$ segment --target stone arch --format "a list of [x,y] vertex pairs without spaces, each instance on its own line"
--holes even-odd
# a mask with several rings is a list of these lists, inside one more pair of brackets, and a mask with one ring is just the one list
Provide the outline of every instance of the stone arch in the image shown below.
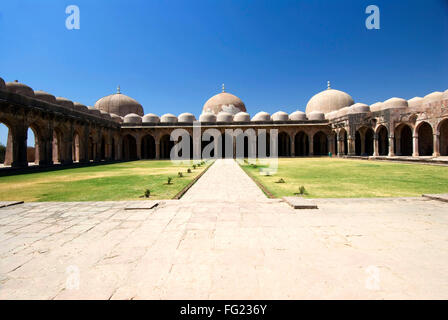
[[289,134],[285,133],[287,132],[281,131],[283,132],[279,132],[278,137],[278,156],[285,157],[290,157],[291,155],[291,140]]
[[101,136],[100,145],[100,152],[99,157],[100,155],[100,160],[106,160],[107,154],[107,139],[105,135],[104,134]]
[[141,142],[141,147],[142,159],[155,159],[156,157],[156,148],[155,139],[151,134],[147,134],[142,137]]
[[170,152],[171,150],[174,146],[174,141],[171,141],[170,136],[170,134],[164,134],[160,139],[160,159],[170,159]]
[[5,127],[4,128],[6,132],[6,139],[3,145],[3,141],[2,140],[2,145],[0,147],[0,163],[1,163],[5,166],[11,166],[11,165],[13,161],[13,133],[11,129],[11,126],[9,122],[5,120],[0,118],[0,124]]
[[318,156],[327,155],[328,153],[328,142],[327,137],[324,132],[320,131],[319,131],[314,134],[313,139],[313,149],[314,155]]
[[413,140],[412,134],[412,130],[410,126],[406,124],[402,123],[397,126],[395,130],[395,146],[396,154],[399,156],[410,156],[412,155],[413,147],[412,138]]
[[308,156],[309,154],[309,140],[308,135],[303,131],[299,131],[301,132],[296,133],[294,137],[295,155],[296,156]]
[[123,138],[122,158],[125,160],[136,160],[137,158],[137,146],[136,139],[133,135],[129,134],[126,134]]
[[361,134],[358,129],[355,134],[355,155],[357,156],[361,156]]
[[416,128],[416,131],[418,139],[418,148],[419,156],[430,156],[432,155],[434,151],[433,144],[433,132],[432,128],[430,124],[426,122],[420,122]]
[[52,152],[53,163],[63,163],[64,161],[64,132],[61,128],[57,127],[53,129]]
[[81,153],[81,136],[78,130],[75,129],[73,134],[72,145],[72,160],[75,162],[80,162],[81,158],[80,151]]
[[372,128],[366,128],[364,134],[364,154],[368,156],[373,156],[374,152],[374,132]]
[[[42,156],[44,156],[45,155],[41,155],[41,149],[42,137],[40,128],[37,123],[33,123],[28,126],[27,139],[27,162],[30,163],[34,163],[38,165],[40,162]],[[34,147],[30,146],[29,143],[30,138],[31,138],[29,134],[31,131],[34,139]]]
[[231,134],[224,132],[221,135],[221,158],[233,158],[234,156],[233,148],[234,146],[234,136]]
[[442,156],[448,156],[448,118],[443,120],[439,123],[438,130],[439,134],[440,154]]
[[[270,134],[268,130],[263,131],[258,131],[257,134],[257,158],[261,158],[270,157],[271,147],[271,143],[270,138],[271,140]],[[260,150],[259,145],[260,141],[261,143],[265,143],[265,153],[267,154],[262,154],[262,150]]]
[[387,156],[389,151],[389,143],[388,132],[387,128],[383,125],[380,125],[377,129],[378,150],[378,155],[383,156]]

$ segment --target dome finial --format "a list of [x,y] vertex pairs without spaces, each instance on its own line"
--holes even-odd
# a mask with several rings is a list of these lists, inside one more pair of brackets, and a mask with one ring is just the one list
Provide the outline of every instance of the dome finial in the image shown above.
[[225,85],[223,82],[222,87],[222,91],[224,94],[225,90]]
[[117,94],[121,94],[120,87],[120,85],[118,85],[117,90]]
[[331,88],[330,81],[327,81],[327,89],[330,90]]

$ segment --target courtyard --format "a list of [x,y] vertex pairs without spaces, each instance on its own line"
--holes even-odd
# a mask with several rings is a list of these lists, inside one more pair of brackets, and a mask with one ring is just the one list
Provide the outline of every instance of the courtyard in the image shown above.
[[420,197],[368,199],[315,199],[319,210],[294,210],[280,199],[268,199],[252,180],[233,159],[216,161],[180,200],[128,201],[32,202],[0,208],[0,299],[367,299],[448,299],[448,248],[446,235],[448,204]]

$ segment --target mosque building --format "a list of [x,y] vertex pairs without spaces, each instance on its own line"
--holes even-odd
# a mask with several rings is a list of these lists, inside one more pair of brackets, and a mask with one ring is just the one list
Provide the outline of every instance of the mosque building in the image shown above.
[[[99,99],[92,107],[41,91],[36,91],[19,81],[7,82],[0,78],[0,122],[6,125],[9,130],[4,166],[25,167],[29,165],[30,154],[27,150],[27,132],[30,127],[35,136],[35,148],[32,162],[39,166],[117,160],[152,159],[168,159],[174,142],[169,138],[173,130],[181,128],[190,133],[190,144],[201,150],[210,142],[192,138],[194,126],[200,125],[200,130],[215,129],[222,137],[214,137],[213,141],[226,136],[226,129],[245,131],[250,129],[257,133],[266,130],[267,134],[258,136],[270,143],[269,130],[278,129],[278,156],[285,157],[327,156],[354,157],[358,156],[391,159],[402,157],[411,157],[415,159],[434,159],[448,155],[448,91],[430,93],[423,97],[416,97],[409,100],[394,97],[371,105],[356,102],[348,93],[330,88],[329,82],[327,89],[314,95],[307,104],[305,112],[297,111],[290,114],[280,111],[270,114],[260,111],[251,116],[244,102],[236,96],[226,91],[223,84],[222,92],[208,99],[203,106],[199,120],[191,113],[157,115],[144,113],[142,105],[134,99],[123,94],[119,87],[116,93]],[[221,143],[217,156],[226,154],[225,148],[235,148],[231,139],[231,144]],[[245,147],[244,156],[248,155],[249,147]]]

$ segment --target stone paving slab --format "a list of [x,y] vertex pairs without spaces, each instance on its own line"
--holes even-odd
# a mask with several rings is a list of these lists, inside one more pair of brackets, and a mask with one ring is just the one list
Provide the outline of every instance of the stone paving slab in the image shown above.
[[437,200],[445,202],[448,202],[448,194],[423,194],[422,196],[430,199]]
[[297,209],[318,209],[318,206],[311,200],[299,197],[283,197],[283,198],[287,204],[288,203],[292,208]]

